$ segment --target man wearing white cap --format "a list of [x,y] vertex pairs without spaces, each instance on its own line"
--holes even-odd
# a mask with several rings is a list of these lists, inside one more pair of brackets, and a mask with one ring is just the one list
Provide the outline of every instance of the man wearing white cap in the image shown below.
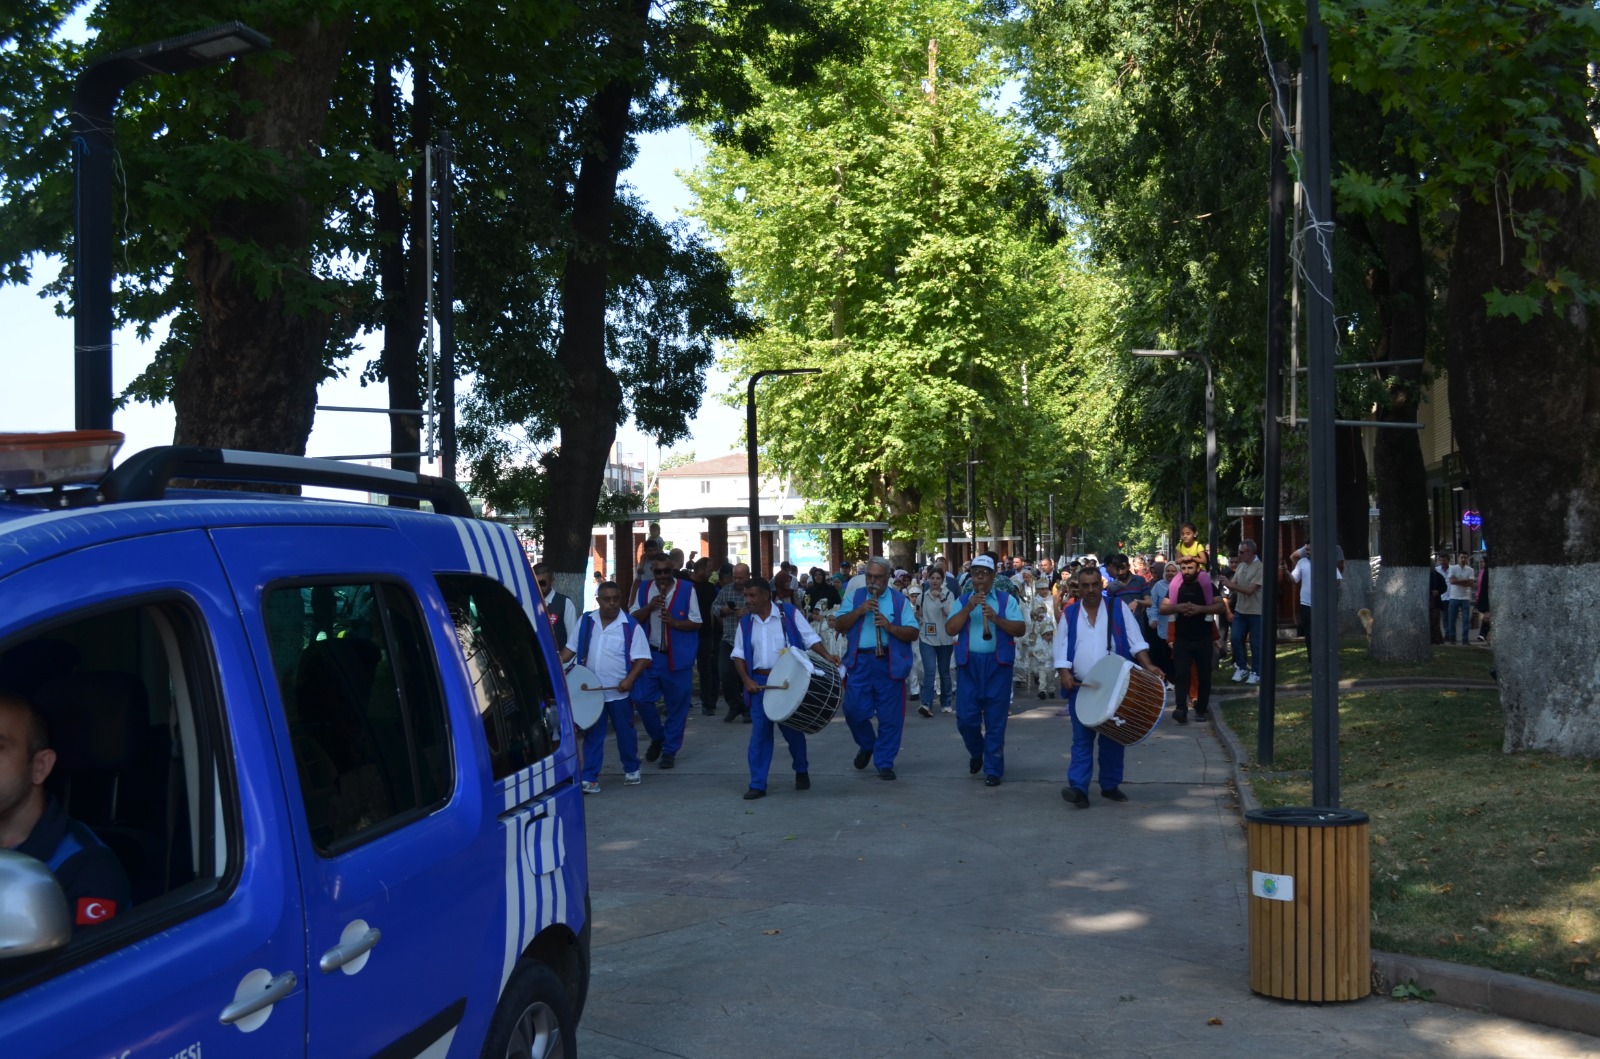
[[[970,591],[960,599],[960,607],[946,622],[946,632],[956,636],[955,655],[958,669],[956,723],[969,755],[969,771],[975,775],[982,768],[987,786],[999,786],[1004,772],[1004,736],[1011,702],[1015,639],[1026,631],[1020,606],[1012,593],[995,589],[996,563],[990,555],[974,558],[970,573]],[[981,612],[980,620],[971,620],[975,611]]]

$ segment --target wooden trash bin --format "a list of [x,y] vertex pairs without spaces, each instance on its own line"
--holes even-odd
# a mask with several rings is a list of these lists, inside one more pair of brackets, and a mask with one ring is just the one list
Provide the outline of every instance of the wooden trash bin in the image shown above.
[[1259,994],[1282,999],[1315,1002],[1356,1000],[1371,992],[1369,853],[1367,815],[1358,811],[1310,808],[1252,809],[1246,814],[1251,895],[1249,901],[1250,988]]

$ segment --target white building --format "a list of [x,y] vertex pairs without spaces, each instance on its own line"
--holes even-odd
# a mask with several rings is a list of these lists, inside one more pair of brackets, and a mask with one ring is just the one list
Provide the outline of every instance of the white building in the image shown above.
[[[749,508],[747,457],[743,452],[662,470],[659,477],[659,510],[664,512],[711,508]],[[767,476],[759,479],[760,509],[763,524],[796,518],[806,501],[793,486],[791,479]],[[663,520],[660,525],[663,538],[689,555],[693,553],[705,554],[709,548],[704,520]],[[730,562],[747,562],[750,552],[748,516],[730,518],[728,524],[728,547]],[[791,555],[790,534],[782,534],[777,545],[780,559]]]

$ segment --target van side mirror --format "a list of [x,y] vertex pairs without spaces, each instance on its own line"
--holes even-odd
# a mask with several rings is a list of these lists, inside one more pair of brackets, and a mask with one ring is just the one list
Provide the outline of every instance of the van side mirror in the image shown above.
[[72,938],[72,921],[66,898],[55,876],[43,862],[15,851],[0,849],[0,961],[44,953],[65,947]]

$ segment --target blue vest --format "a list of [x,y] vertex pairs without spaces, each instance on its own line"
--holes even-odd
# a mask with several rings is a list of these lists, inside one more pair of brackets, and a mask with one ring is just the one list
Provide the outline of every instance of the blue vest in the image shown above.
[[[666,650],[669,671],[677,671],[690,667],[695,663],[700,637],[699,631],[682,631],[668,627],[666,631]],[[693,584],[680,578],[675,580],[675,588],[665,614],[680,620],[688,620],[689,605],[694,598]],[[636,610],[646,605],[646,595],[653,581],[647,581],[640,584],[637,594]]]
[[[1008,666],[1013,664],[1015,656],[1015,647],[1013,637],[1005,631],[996,623],[992,628],[996,638],[996,651],[994,652],[997,664]],[[981,625],[982,619],[981,613],[968,615],[968,623],[956,638],[954,656],[957,665],[967,665],[969,652],[968,638],[974,625]],[[991,597],[998,596],[1002,605],[995,607],[998,614],[1004,615],[1004,600],[1009,597],[1007,593],[991,591]],[[974,593],[969,592],[957,601],[964,608]]]
[[[888,644],[888,660],[889,678],[899,681],[907,679],[912,667],[912,652],[910,644],[885,633]],[[865,615],[852,626],[847,635],[848,646],[843,661],[847,670],[854,667],[863,630],[872,624]],[[892,612],[897,618],[907,603],[905,597],[897,590],[890,588],[888,592]],[[863,587],[857,590],[852,599],[850,609],[858,609],[866,599],[867,589]]]
[[[577,657],[578,663],[587,667],[589,652],[593,631],[597,625],[597,620],[592,613],[586,613],[579,620],[579,635]],[[632,661],[629,653],[633,642],[634,630],[640,624],[624,610],[620,610],[619,615],[624,623],[624,656],[623,660],[625,668],[631,667]]]
[[[1102,592],[1102,608],[1109,621],[1109,637],[1113,653],[1132,661],[1126,629],[1118,619],[1119,603]],[[1075,662],[1075,655],[1077,632],[1077,620],[1082,603],[1075,601],[1063,612],[1066,625],[1068,659]],[[1067,699],[1074,704],[1079,686],[1075,684]]]
[[[778,607],[788,643],[795,649],[803,652],[807,649],[802,640],[796,624],[796,609],[792,604],[778,603]],[[745,660],[750,672],[755,672],[753,665],[753,649],[751,637],[753,626],[753,614],[747,611],[739,622],[739,633],[743,638],[745,648],[750,657]]]

